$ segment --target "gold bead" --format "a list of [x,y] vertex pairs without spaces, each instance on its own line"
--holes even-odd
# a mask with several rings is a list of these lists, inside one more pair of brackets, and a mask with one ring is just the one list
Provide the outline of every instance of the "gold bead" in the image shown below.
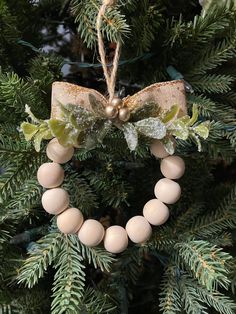
[[119,112],[119,119],[124,122],[127,122],[129,120],[130,116],[130,110],[126,107],[124,107],[120,109]]
[[122,99],[118,98],[119,97],[114,97],[110,103],[110,105],[117,108],[121,108],[123,104],[123,103]]
[[113,105],[108,105],[107,107],[106,105],[105,111],[106,115],[109,119],[113,119],[117,117],[116,116],[118,115],[118,110],[117,108],[112,106]]

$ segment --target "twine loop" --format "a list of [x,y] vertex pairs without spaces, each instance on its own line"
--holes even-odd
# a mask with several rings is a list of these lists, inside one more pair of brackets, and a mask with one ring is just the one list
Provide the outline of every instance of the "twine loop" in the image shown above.
[[101,62],[105,78],[109,95],[109,102],[111,102],[114,97],[115,93],[116,78],[117,74],[118,67],[121,49],[121,43],[118,41],[116,46],[114,58],[113,59],[111,72],[109,72],[108,67],[106,61],[106,55],[105,50],[104,43],[101,31],[102,20],[105,14],[107,7],[110,6],[114,5],[116,1],[112,0],[103,0],[103,3],[98,13],[96,25],[98,41],[98,47],[100,58],[100,62]]

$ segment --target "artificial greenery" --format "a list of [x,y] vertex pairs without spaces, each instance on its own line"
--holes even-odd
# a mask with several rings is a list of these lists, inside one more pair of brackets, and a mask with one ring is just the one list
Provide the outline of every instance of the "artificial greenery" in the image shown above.
[[[66,147],[74,146],[75,147],[84,148],[88,150],[96,147],[96,144],[101,143],[112,128],[112,121],[108,120],[105,115],[105,108],[97,109],[101,106],[99,102],[94,99],[90,104],[93,110],[89,111],[80,105],[59,104],[61,112],[61,117],[57,118],[52,118],[48,120],[40,120],[35,117],[28,106],[26,106],[26,111],[33,123],[24,122],[20,125],[27,141],[34,139],[34,145],[37,152],[41,151],[40,150],[41,141],[44,139],[48,140],[53,138],[57,138],[60,144]],[[192,106],[193,115],[191,118],[187,115],[178,118],[179,109],[179,105],[173,105],[171,109],[163,112],[159,109],[157,104],[155,104],[160,116],[154,117],[150,116],[143,119],[149,110],[150,104],[144,102],[139,109],[139,121],[122,123],[119,119],[113,119],[113,124],[123,131],[128,146],[131,151],[137,150],[138,142],[138,133],[150,139],[158,139],[162,141],[167,152],[172,155],[174,153],[173,136],[179,139],[186,140],[191,137],[197,142],[199,151],[201,151],[201,144],[199,138],[207,139],[209,132],[209,121],[198,122],[198,111],[196,105]],[[132,110],[131,112],[131,121],[132,119]],[[135,114],[137,120],[137,112]]]
[[[235,132],[236,74],[235,66],[236,18],[235,1],[202,1],[203,8],[198,0],[184,1],[118,0],[115,8],[111,8],[103,22],[102,31],[106,39],[106,50],[109,62],[113,54],[114,45],[107,42],[121,39],[123,43],[119,73],[116,87],[129,96],[153,83],[172,79],[166,70],[169,65],[173,66],[192,87],[194,93],[188,95],[188,117],[178,120],[173,119],[177,112],[175,107],[165,116],[157,115],[157,104],[148,103],[132,114],[130,121],[120,126],[112,124],[97,113],[82,112],[86,116],[84,128],[78,132],[86,144],[77,149],[72,160],[63,166],[66,174],[63,186],[69,193],[72,204],[81,209],[85,217],[92,217],[107,225],[125,225],[129,218],[142,212],[143,205],[153,197],[153,187],[161,175],[159,171],[159,161],[150,155],[149,147],[151,140],[141,121],[156,122],[165,124],[166,132],[176,136],[176,151],[186,161],[186,173],[180,182],[183,192],[179,202],[170,207],[170,218],[165,225],[153,228],[153,235],[145,245],[132,245],[122,254],[114,256],[102,248],[87,248],[80,243],[76,235],[65,236],[58,232],[54,219],[45,213],[41,205],[42,188],[37,184],[36,171],[41,164],[48,161],[45,152],[46,139],[55,135],[58,122],[50,119],[51,82],[61,80],[96,89],[107,94],[101,67],[87,67],[92,63],[98,63],[95,28],[95,21],[100,1],[59,0],[42,0],[38,1],[22,0],[1,0],[0,5],[0,164],[1,168],[0,183],[0,313],[17,313],[166,313],[211,313],[234,314],[236,309],[235,289],[236,285],[235,240],[236,216],[235,160],[236,140]],[[37,120],[27,120],[25,133],[39,137],[35,142],[40,151],[35,150],[34,143],[26,140],[21,131],[20,124],[28,119],[29,110],[25,111],[26,104]],[[127,149],[126,138],[138,132],[138,141],[132,141],[131,150]],[[86,132],[95,123],[100,135]],[[162,138],[166,148],[173,152],[173,143]],[[84,125],[81,120],[71,119],[72,127]],[[175,124],[180,124],[185,132],[176,133]],[[66,116],[72,118],[71,112]],[[62,122],[61,131],[64,135]]]

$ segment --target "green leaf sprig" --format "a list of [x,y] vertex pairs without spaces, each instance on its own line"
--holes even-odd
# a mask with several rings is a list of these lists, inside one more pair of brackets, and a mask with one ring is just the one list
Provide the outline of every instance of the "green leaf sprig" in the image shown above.
[[198,150],[201,151],[201,145],[200,138],[205,139],[209,136],[209,121],[205,121],[200,123],[198,121],[198,115],[199,117],[197,106],[193,104],[192,113],[192,117],[186,115],[180,118],[176,118],[179,112],[179,105],[173,105],[171,109],[168,111],[159,115],[159,117],[151,117],[140,120],[136,122],[128,122],[122,125],[122,129],[128,146],[131,151],[133,151],[137,148],[138,144],[138,135],[141,134],[149,138],[153,139],[157,139],[161,140],[165,148],[169,154],[174,154],[174,144],[171,139],[174,135],[174,137],[185,141],[190,138],[194,139],[198,146]]
[[[40,144],[43,139],[49,139],[56,137],[61,145],[66,146],[82,147],[89,150],[95,148],[98,143],[102,143],[105,137],[112,127],[112,122],[105,117],[103,105],[97,101],[95,97],[91,94],[89,98],[92,110],[90,111],[81,106],[70,104],[64,105],[60,104],[61,108],[61,119],[40,120],[35,117],[28,106],[26,106],[26,111],[33,123],[24,122],[20,125],[27,141],[34,139],[34,143],[36,151],[40,151]],[[191,138],[197,143],[199,152],[201,149],[201,144],[200,139],[206,139],[209,135],[209,121],[198,122],[198,110],[195,104],[192,108],[192,116],[186,115],[177,119],[179,112],[179,105],[173,105],[171,109],[164,113],[157,109],[158,115],[157,117],[153,108],[158,108],[156,104],[151,103],[149,107],[146,103],[137,113],[136,111],[130,121],[122,124],[114,122],[117,127],[122,130],[128,146],[131,151],[137,150],[139,135],[152,139],[156,139],[161,140],[165,148],[169,154],[174,154],[174,145],[172,137],[186,141]],[[146,105],[149,116],[145,110]]]
[[198,123],[198,118],[199,114],[196,103],[194,104],[192,108],[192,117],[191,117],[187,115],[177,119],[171,122],[167,128],[169,134],[177,138],[185,141],[189,138],[191,138],[196,141],[198,147],[198,151],[201,151],[201,145],[200,138],[204,140],[208,138],[209,134],[209,129],[210,125],[209,121],[199,122]]
[[52,138],[53,136],[48,124],[48,120],[43,120],[37,119],[31,111],[29,106],[27,105],[26,104],[25,111],[29,116],[29,117],[33,123],[25,122],[24,121],[21,125],[21,129],[23,132],[26,140],[29,141],[33,139],[34,137],[34,143],[35,149],[38,153],[40,150],[41,143],[43,139],[48,140]]
[[92,106],[93,111],[90,111],[79,105],[67,104],[68,105],[59,104],[60,106],[61,115],[60,119],[53,118],[46,120],[37,119],[27,105],[26,110],[32,123],[24,121],[21,125],[21,129],[27,141],[33,140],[36,151],[40,150],[42,140],[49,140],[56,137],[61,145],[68,147],[72,146],[77,147],[86,147],[86,149],[92,149],[99,143],[101,143],[106,135],[112,127],[112,123],[99,114],[98,109],[94,110],[96,104],[94,102]]

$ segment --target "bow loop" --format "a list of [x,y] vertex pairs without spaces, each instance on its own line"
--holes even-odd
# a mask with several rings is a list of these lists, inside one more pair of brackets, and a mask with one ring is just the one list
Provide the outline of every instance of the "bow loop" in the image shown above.
[[[178,117],[185,115],[187,112],[186,98],[184,84],[182,80],[177,80],[173,81],[163,82],[150,85],[139,92],[131,96],[124,98],[124,104],[129,108],[131,112],[151,102],[156,103],[161,111],[169,111],[173,105],[178,105],[180,110]],[[51,118],[60,118],[61,114],[61,110],[59,104],[67,105],[65,104],[79,105],[90,111],[94,111],[90,101],[91,95],[105,108],[108,102],[104,96],[95,90],[64,82],[54,82],[52,86],[52,100],[51,107],[52,105]]]

